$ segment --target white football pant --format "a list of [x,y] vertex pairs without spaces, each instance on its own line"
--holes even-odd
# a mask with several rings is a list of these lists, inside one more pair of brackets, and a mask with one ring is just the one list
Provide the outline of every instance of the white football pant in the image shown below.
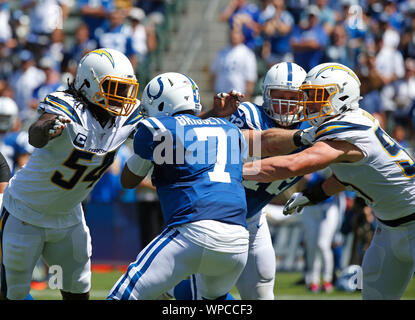
[[261,212],[247,220],[249,233],[249,246],[248,259],[245,267],[236,284],[238,290],[242,299],[253,300],[274,300],[274,286],[276,267],[276,260],[275,253],[268,225],[266,215]]
[[247,257],[247,251],[242,253],[229,253],[214,251],[197,245],[185,237],[176,229],[167,228],[140,252],[136,261],[130,264],[127,271],[117,282],[111,290],[108,298],[118,300],[148,300],[155,299],[192,274],[196,274],[196,289],[204,299],[216,299],[228,293],[235,284],[246,263]]
[[369,247],[364,254],[362,266],[363,276],[363,282],[362,295],[363,299],[369,299],[373,300],[382,299],[400,299],[405,291],[415,271],[415,221],[396,227],[389,227],[378,221],[375,234]]
[[13,300],[22,300],[29,294],[33,270],[41,255],[49,267],[58,266],[52,270],[62,270],[62,281],[56,280],[55,285],[62,284],[61,290],[72,293],[85,293],[90,290],[91,282],[90,262],[91,250],[91,242],[89,230],[84,221],[76,225],[66,228],[57,229],[43,228],[27,224],[11,215],[4,209],[1,220],[2,229],[1,246],[2,279],[1,290],[3,294],[7,294],[7,298]]

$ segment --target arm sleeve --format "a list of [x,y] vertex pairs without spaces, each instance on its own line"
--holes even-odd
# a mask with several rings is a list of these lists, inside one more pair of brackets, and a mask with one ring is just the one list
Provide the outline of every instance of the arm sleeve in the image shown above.
[[153,161],[153,151],[155,147],[155,143],[153,135],[153,129],[150,124],[147,120],[143,120],[138,124],[136,132],[134,136],[134,141],[133,145],[134,149],[134,153],[138,155],[144,159]]

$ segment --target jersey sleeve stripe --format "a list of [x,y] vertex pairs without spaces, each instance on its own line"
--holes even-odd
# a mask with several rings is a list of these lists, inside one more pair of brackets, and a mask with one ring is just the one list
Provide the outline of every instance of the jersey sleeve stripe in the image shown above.
[[163,132],[167,131],[166,127],[156,118],[152,118],[147,120],[152,121],[157,125],[157,126],[161,132]]
[[143,115],[141,114],[139,109],[137,108],[127,120],[124,124],[124,126],[126,125],[130,125],[136,123],[141,119],[143,118]]
[[258,109],[255,107],[250,107],[250,109],[253,114],[254,121],[257,128],[255,129],[260,130],[261,130],[261,127],[260,122]]
[[157,128],[153,128],[155,127],[147,120],[149,119],[145,119],[140,122],[140,124],[144,125],[153,135],[156,133]]
[[[255,119],[255,117],[251,107],[247,104],[241,104],[239,107],[240,110],[244,113],[246,122],[249,128],[254,129],[260,130],[261,128],[259,125],[259,119],[257,114],[257,119]],[[255,122],[255,125],[252,120],[253,118]]]
[[364,131],[370,129],[370,127],[368,126],[357,124],[346,122],[342,122],[338,121],[340,122],[331,122],[324,125],[319,128],[316,132],[315,136],[315,140],[325,136],[337,133],[349,131]]
[[81,124],[80,118],[78,116],[72,106],[71,106],[66,102],[65,101],[53,96],[49,95],[45,98],[45,102],[51,106],[54,107],[63,112],[72,120],[80,124]]
[[158,119],[154,118],[148,118],[146,119],[141,121],[142,124],[145,125],[148,130],[155,136],[162,133],[166,132],[167,130],[165,127]]

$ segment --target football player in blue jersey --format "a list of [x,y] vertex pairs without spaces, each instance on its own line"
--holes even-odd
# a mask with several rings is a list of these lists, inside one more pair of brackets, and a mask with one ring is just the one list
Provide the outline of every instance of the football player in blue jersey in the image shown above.
[[12,174],[13,175],[15,171],[21,167],[27,162],[28,158],[33,151],[33,147],[29,145],[27,132],[23,130],[19,131],[14,131],[19,124],[18,113],[18,108],[14,100],[8,97],[0,97],[0,150],[5,158]]
[[[250,233],[250,242],[248,260],[245,268],[238,280],[236,286],[242,299],[274,299],[274,286],[276,266],[275,253],[268,226],[266,216],[261,210],[276,197],[301,180],[302,176],[298,176],[283,180],[279,180],[269,183],[262,183],[254,181],[244,181],[248,211],[247,216],[248,229]],[[262,107],[250,102],[242,103],[236,112],[230,116],[230,122],[234,123],[241,129],[248,129],[261,131],[272,128],[297,129],[307,129],[309,125],[299,123],[295,110],[298,99],[298,90],[306,76],[306,71],[297,64],[289,62],[282,62],[271,67],[264,78],[262,92],[264,101]],[[303,149],[304,143],[297,143],[299,148],[295,152]]]
[[[239,128],[259,131],[264,133],[278,131],[274,128],[284,129],[288,134],[294,129],[302,129],[294,132],[302,133],[302,138],[298,134],[294,147],[288,143],[284,143],[288,148],[274,143],[269,153],[276,154],[283,154],[301,150],[305,145],[312,144],[313,130],[307,129],[310,125],[303,125],[299,123],[295,112],[298,99],[298,90],[305,78],[306,74],[305,70],[296,64],[289,62],[285,62],[274,65],[270,68],[263,81],[263,98],[264,102],[262,107],[250,102],[243,102],[234,113],[230,115],[230,122],[236,124]],[[236,286],[242,299],[274,299],[274,284],[276,264],[275,259],[275,254],[265,214],[262,213],[262,209],[271,202],[274,197],[281,194],[300,180],[302,176],[271,182],[269,183],[261,183],[253,181],[244,181],[247,205],[247,220],[250,237],[248,260],[243,272],[237,281]],[[185,280],[176,288],[168,292],[177,299],[200,299],[196,286],[193,282],[193,276],[189,281]],[[226,109],[220,114],[225,116]],[[262,151],[268,147],[262,146]]]
[[201,110],[198,87],[191,78],[181,74],[170,72],[157,76],[149,82],[144,90],[142,101],[142,109],[147,118],[139,123],[134,138],[134,155],[128,160],[122,172],[121,181],[125,188],[135,188],[152,168],[152,179],[160,199],[166,229],[138,254],[136,261],[130,264],[127,271],[118,281],[110,291],[108,299],[121,300],[154,299],[193,273],[198,275],[196,280],[201,296],[207,299],[222,299],[235,284],[246,263],[249,239],[249,235],[246,226],[246,204],[244,188],[242,184],[242,172],[243,160],[247,155],[247,147],[244,137],[237,127],[225,119],[211,117],[203,120],[198,117]]

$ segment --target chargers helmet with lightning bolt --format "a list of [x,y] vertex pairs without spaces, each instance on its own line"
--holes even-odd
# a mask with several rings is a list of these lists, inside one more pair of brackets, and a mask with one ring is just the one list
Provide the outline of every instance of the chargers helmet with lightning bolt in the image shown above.
[[111,114],[119,116],[127,116],[133,111],[134,107],[137,103],[138,83],[135,76],[133,67],[129,59],[121,52],[115,49],[101,48],[88,53],[81,59],[77,69],[74,85],[75,89],[79,92],[91,103],[99,106],[107,111]]

